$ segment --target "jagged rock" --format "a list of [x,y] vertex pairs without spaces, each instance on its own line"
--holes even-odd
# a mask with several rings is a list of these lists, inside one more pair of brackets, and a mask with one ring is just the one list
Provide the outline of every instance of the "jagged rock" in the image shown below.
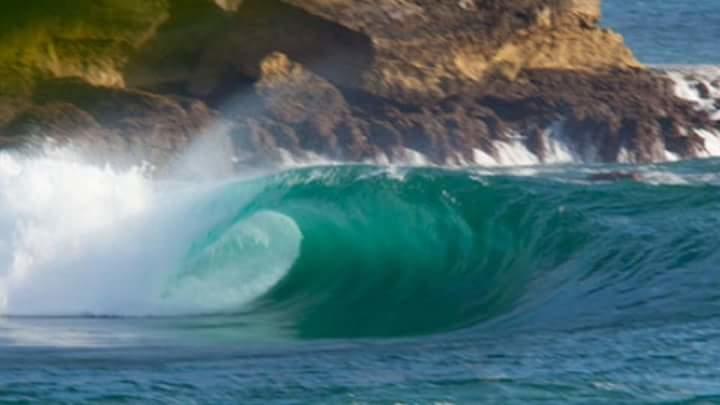
[[10,121],[20,112],[24,110],[28,107],[29,101],[25,98],[20,98],[4,96],[0,95],[0,128],[6,124]]
[[600,13],[600,0],[524,0],[506,1],[494,0],[442,1],[416,0],[375,2],[367,0],[339,0],[335,1],[315,0],[288,0],[288,2],[368,35],[373,41],[374,64],[362,78],[364,82],[359,86],[376,94],[409,102],[423,97],[432,101],[454,94],[459,88],[480,87],[487,81],[498,75],[514,78],[523,70],[550,69],[592,72],[614,69],[635,69],[641,67],[620,36],[596,26]]
[[599,0],[515,0],[511,1],[449,0],[372,0],[244,0],[232,16],[214,9],[207,3],[195,3],[193,17],[189,20],[176,16],[191,8],[174,0],[170,21],[131,63],[124,76],[130,85],[156,89],[171,85],[195,97],[207,98],[233,82],[243,82],[238,77],[255,80],[260,76],[259,62],[270,53],[278,51],[339,86],[363,89],[377,95],[413,103],[418,97],[434,100],[454,94],[458,88],[470,86],[480,87],[485,80],[499,74],[514,77],[524,69],[552,69],[592,71],[615,69],[633,69],[641,67],[618,35],[598,27]]
[[[282,124],[267,125],[268,120],[248,119],[243,125],[250,135],[251,142],[256,150],[263,150],[275,144],[290,151],[306,150],[333,157],[357,160],[363,157],[368,157],[369,151],[366,138],[351,112],[348,104],[341,92],[326,80],[309,71],[301,65],[290,60],[284,53],[273,53],[262,61],[261,66],[262,75],[256,86],[258,95],[261,97],[267,116]],[[268,137],[279,139],[270,141]]]
[[[10,51],[0,53],[0,72],[12,78],[0,85],[0,139],[24,139],[31,126],[62,139],[74,137],[66,128],[89,127],[96,138],[127,144],[128,154],[165,162],[210,126],[228,120],[238,159],[248,161],[283,159],[287,153],[301,155],[311,152],[346,161],[401,157],[411,149],[438,163],[473,162],[476,152],[496,157],[501,143],[521,144],[543,161],[552,154],[554,140],[560,135],[573,152],[589,160],[647,162],[665,160],[668,151],[684,158],[704,155],[704,139],[691,129],[718,127],[705,112],[676,97],[670,80],[640,65],[619,35],[600,27],[600,0],[152,0],[144,3],[82,0],[79,9],[58,20],[48,16],[60,6],[47,0],[38,0],[38,7],[23,7],[19,0],[9,0],[16,11],[0,18],[0,30]],[[81,80],[48,80],[75,75]],[[222,117],[207,108],[207,104],[221,112]],[[28,50],[18,57],[13,49]]]
[[277,118],[282,121],[295,124],[308,123],[314,127],[321,135],[330,135],[339,123],[350,118],[349,108],[341,92],[327,81],[308,71],[301,65],[290,61],[287,56],[281,53],[273,53],[261,62],[261,79],[257,84],[258,94],[263,98],[266,108]]
[[[222,13],[207,4],[200,6],[196,3],[197,10],[188,18],[172,17],[145,49],[134,57],[125,71],[125,79],[129,85],[155,90],[170,88],[179,93],[220,103],[230,96],[228,89],[237,91],[246,90],[261,76],[260,65],[263,59],[273,52],[282,52],[308,69],[332,81],[358,83],[370,63],[372,48],[369,37],[334,22],[309,13],[301,8],[295,7],[278,0],[244,0],[233,14]],[[178,7],[175,0],[173,15],[180,13],[176,9],[187,10],[188,6]]]
[[43,137],[50,135],[55,139],[70,139],[87,135],[102,129],[93,116],[72,104],[64,102],[56,102],[38,106],[32,106],[16,116],[3,130],[3,134],[7,137],[22,137],[27,136],[39,138],[41,141]]
[[211,1],[191,0],[171,0],[168,11],[169,17],[153,37],[148,40],[141,49],[134,53],[123,69],[123,76],[127,86],[163,93],[170,92],[189,96],[196,95],[208,96],[217,82],[222,81],[223,87],[227,87],[233,76],[224,75],[226,66],[221,64],[216,71],[213,65],[215,62],[204,56],[216,42],[224,44],[226,52],[233,42],[230,36],[225,34],[230,28],[230,15]]
[[707,114],[695,110],[693,104],[675,97],[672,82],[668,79],[644,70],[611,72],[604,74],[588,75],[582,72],[544,71],[526,72],[516,81],[499,80],[490,84],[483,94],[474,96],[477,103],[489,106],[506,122],[522,132],[535,127],[549,127],[555,122],[563,122],[564,130],[569,135],[566,140],[579,151],[594,151],[595,156],[585,156],[594,160],[613,162],[620,160],[623,153],[627,153],[628,160],[639,162],[661,161],[665,159],[664,148],[681,156],[693,156],[704,149],[704,143],[701,138],[683,129],[708,127],[710,123]]
[[92,84],[106,86],[123,86],[123,78],[121,70],[133,50],[141,46],[167,18],[167,0],[76,0],[72,4],[50,0],[34,0],[30,2],[19,0],[4,0],[0,17],[0,76],[4,77],[0,84],[0,95],[28,95],[37,81],[51,78],[80,77]]
[[218,116],[206,107],[201,101],[177,99],[139,91],[104,87],[96,87],[77,79],[59,79],[42,82],[34,96],[32,106],[20,113],[0,130],[0,138],[8,140],[28,139],[39,140],[50,138],[64,142],[72,142],[82,149],[100,151],[112,161],[146,161],[160,164],[169,162],[176,153],[190,145],[203,131],[217,120]]
[[257,84],[257,90],[265,107],[264,118],[259,119],[256,113],[245,119],[235,128],[234,135],[241,152],[253,151],[269,158],[281,158],[276,149],[281,148],[299,156],[305,150],[333,158],[355,160],[371,159],[383,155],[390,158],[401,158],[407,149],[418,150],[437,162],[468,162],[473,160],[474,148],[493,153],[492,140],[501,139],[507,131],[499,117],[492,110],[480,105],[464,105],[461,99],[447,100],[433,107],[420,107],[396,102],[366,93],[348,93],[349,99],[333,85],[282,54],[274,53],[261,63],[262,77]]

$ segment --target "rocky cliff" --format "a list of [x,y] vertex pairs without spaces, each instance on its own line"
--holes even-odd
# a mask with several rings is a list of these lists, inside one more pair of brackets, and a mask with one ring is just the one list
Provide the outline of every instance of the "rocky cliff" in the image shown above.
[[71,10],[48,0],[37,0],[30,5],[8,0],[7,13],[0,17],[0,71],[6,79],[0,86],[0,147],[21,147],[40,143],[47,137],[83,145],[129,160],[143,159],[163,164],[198,138],[221,127],[235,149],[229,154],[239,163],[260,164],[293,155],[300,157],[316,154],[342,160],[404,160],[419,153],[435,163],[450,164],[502,162],[503,149],[521,148],[540,162],[556,159],[560,146],[563,154],[590,161],[663,161],[670,156],[693,157],[707,154],[705,139],[692,129],[718,127],[707,112],[675,96],[673,83],[666,77],[642,66],[625,45],[621,36],[601,27],[600,0],[225,0],[79,1]]

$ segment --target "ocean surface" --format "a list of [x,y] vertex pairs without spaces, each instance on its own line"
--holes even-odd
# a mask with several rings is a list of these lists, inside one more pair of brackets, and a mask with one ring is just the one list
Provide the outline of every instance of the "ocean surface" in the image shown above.
[[[720,158],[643,166],[570,163],[560,165],[456,168],[333,164],[294,166],[221,180],[150,180],[143,167],[123,171],[90,165],[70,151],[51,151],[34,157],[0,152],[0,403],[357,404],[575,403],[580,404],[720,404]],[[720,65],[720,2],[605,0],[605,24],[623,33],[642,61],[657,65]],[[631,179],[604,182],[595,176],[610,172],[635,173]]]
[[697,65],[720,64],[720,2],[716,0],[603,0],[604,14],[603,24],[621,33],[640,60],[647,64],[664,64]]

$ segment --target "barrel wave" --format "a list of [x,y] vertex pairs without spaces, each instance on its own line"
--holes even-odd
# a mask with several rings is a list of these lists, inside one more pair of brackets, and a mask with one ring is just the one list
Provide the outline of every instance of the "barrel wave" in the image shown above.
[[[213,319],[213,327],[237,330],[259,325],[263,334],[307,339],[389,337],[489,331],[577,329],[705,317],[720,310],[717,237],[720,226],[720,187],[713,170],[720,162],[708,161],[639,168],[640,176],[608,182],[587,180],[592,174],[612,167],[560,167],[531,172],[349,166],[311,167],[219,184],[161,187],[137,173],[121,174],[52,160],[14,163],[6,158],[0,170],[5,170],[0,201],[0,224],[9,236],[0,242],[0,309],[7,316],[114,316]],[[79,186],[85,192],[83,200],[55,198]],[[38,197],[38,182],[50,173],[59,177],[40,185],[45,195]],[[22,193],[35,195],[35,199],[21,200]]]
[[[666,172],[647,172],[646,181],[584,182],[582,170],[535,176],[491,175],[435,169],[409,169],[399,173],[381,168],[344,166],[296,170],[260,180],[260,192],[242,208],[238,218],[269,210],[293,219],[302,234],[300,253],[284,277],[255,302],[250,312],[278,316],[300,337],[345,337],[402,336],[488,328],[577,328],[601,326],[623,321],[649,322],[708,315],[720,302],[717,287],[717,250],[713,244],[720,221],[720,189],[705,177],[672,174],[673,166]],[[696,311],[700,301],[704,312]]]

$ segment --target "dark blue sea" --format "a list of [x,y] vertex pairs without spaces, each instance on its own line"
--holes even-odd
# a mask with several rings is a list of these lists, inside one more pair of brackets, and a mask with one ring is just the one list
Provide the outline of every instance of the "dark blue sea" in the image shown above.
[[715,0],[686,1],[682,0],[604,0],[604,24],[623,34],[628,44],[643,63],[650,64],[711,65],[720,64],[720,4]]
[[[720,162],[717,158],[652,165],[598,165],[576,163],[541,167],[452,168],[361,165],[300,166],[229,180],[206,182],[151,181],[139,170],[122,171],[92,166],[60,152],[34,157],[0,152],[0,314],[0,404],[148,403],[195,404],[534,404],[720,404]],[[604,24],[622,33],[641,61],[655,66],[720,64],[720,0],[606,0]],[[634,177],[615,181],[593,180],[593,175],[610,172],[634,172]]]

